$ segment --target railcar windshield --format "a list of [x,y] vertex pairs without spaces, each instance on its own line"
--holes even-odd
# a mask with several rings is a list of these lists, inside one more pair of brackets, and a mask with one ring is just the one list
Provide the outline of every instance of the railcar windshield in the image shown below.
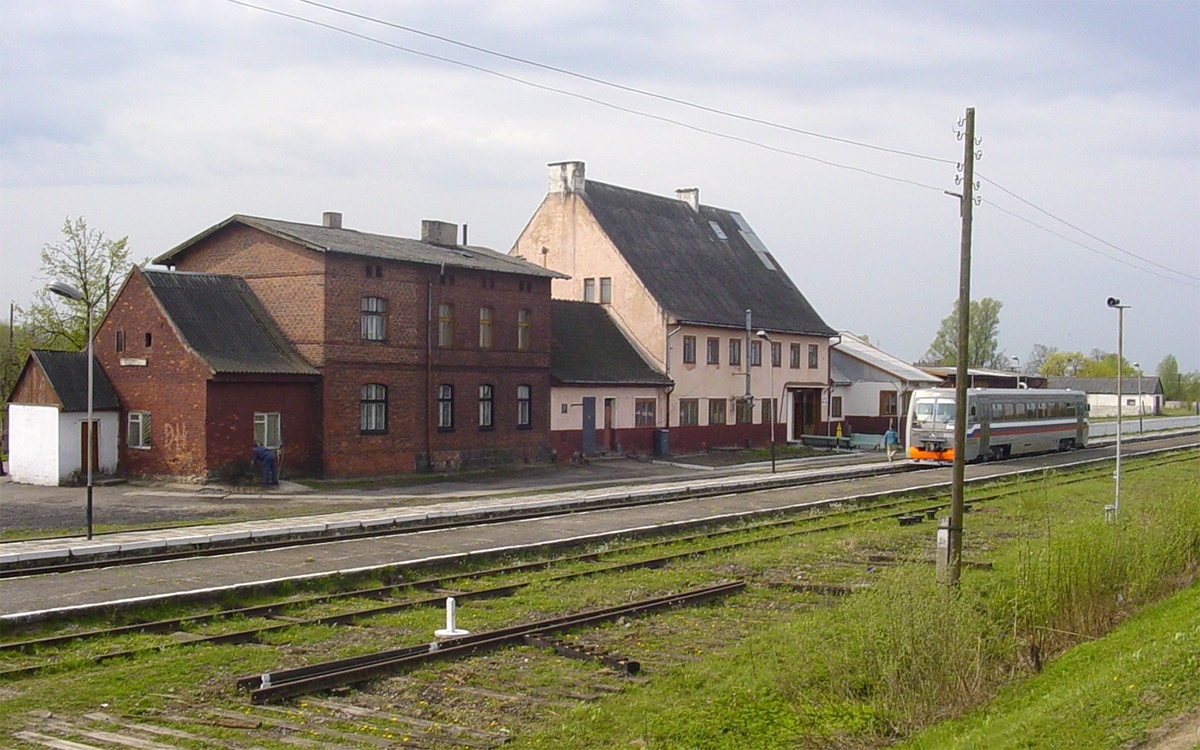
[[954,419],[955,405],[953,400],[945,399],[924,398],[916,400],[914,407],[915,421],[919,423],[953,423]]

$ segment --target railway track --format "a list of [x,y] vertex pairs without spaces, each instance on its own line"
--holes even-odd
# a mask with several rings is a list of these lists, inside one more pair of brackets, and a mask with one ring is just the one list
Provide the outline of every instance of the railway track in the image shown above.
[[[827,473],[799,475],[787,472],[763,476],[727,478],[715,481],[679,482],[657,487],[630,490],[525,507],[511,506],[482,510],[456,518],[404,519],[360,529],[327,529],[291,534],[283,538],[228,540],[202,544],[177,544],[168,549],[158,548],[119,550],[66,561],[43,562],[36,560],[0,564],[0,579],[61,573],[126,565],[256,552],[341,541],[368,540],[418,532],[460,528],[567,515],[586,511],[636,507],[678,501],[765,491],[924,470],[932,467],[907,463],[891,463],[832,470]],[[1081,461],[1100,463],[1111,459],[1101,457]],[[104,541],[102,533],[96,538],[102,546]]]
[[[95,663],[140,656],[169,649],[205,645],[257,643],[276,633],[303,626],[344,625],[412,608],[442,606],[448,591],[461,601],[509,596],[527,587],[634,570],[661,568],[679,559],[719,553],[801,535],[814,534],[897,518],[903,523],[933,515],[945,506],[946,494],[936,494],[923,499],[889,498],[885,492],[882,500],[848,507],[813,507],[804,513],[656,539],[605,545],[604,549],[551,557],[471,571],[456,570],[439,576],[288,599],[260,605],[233,607],[188,616],[0,643],[0,653],[40,653],[81,642],[139,634],[186,633],[186,640],[167,642],[144,647],[115,650],[89,657]],[[992,501],[1023,491],[1028,483],[1042,480],[1041,473],[1007,481],[1005,486],[968,499],[968,507]],[[316,616],[295,616],[307,609],[364,599],[394,599],[388,603]],[[593,565],[588,569],[471,588],[463,586],[473,581],[492,580],[580,565]],[[266,625],[198,636],[193,632],[225,622],[260,618],[270,620]],[[53,656],[41,663],[0,670],[0,681],[32,674],[53,666]],[[1059,485],[1085,481],[1107,472],[1095,468],[1057,479]],[[1151,464],[1130,466],[1130,471],[1193,458],[1168,455]],[[626,558],[648,551],[652,555],[614,563],[605,561]],[[432,591],[438,594],[416,597],[404,595]],[[679,551],[662,554],[666,544]]]

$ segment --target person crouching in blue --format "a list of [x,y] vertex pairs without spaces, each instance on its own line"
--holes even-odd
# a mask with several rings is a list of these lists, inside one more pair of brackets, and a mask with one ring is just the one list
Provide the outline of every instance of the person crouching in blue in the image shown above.
[[277,485],[278,481],[275,452],[265,447],[260,444],[256,443],[253,450],[252,459],[254,463],[261,464],[262,472],[262,481],[264,485]]

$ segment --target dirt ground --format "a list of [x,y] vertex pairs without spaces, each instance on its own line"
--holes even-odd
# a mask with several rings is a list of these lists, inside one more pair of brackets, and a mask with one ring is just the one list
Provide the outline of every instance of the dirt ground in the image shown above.
[[1135,746],[1129,750],[1197,750],[1200,746],[1200,706],[1194,711],[1164,723],[1159,729],[1151,733],[1151,739]]

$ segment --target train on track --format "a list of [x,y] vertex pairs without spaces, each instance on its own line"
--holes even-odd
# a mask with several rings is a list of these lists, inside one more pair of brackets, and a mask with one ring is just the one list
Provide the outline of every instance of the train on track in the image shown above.
[[[1080,391],[1040,389],[967,389],[967,429],[964,461],[999,460],[1018,455],[1070,450],[1087,446],[1088,439],[1088,407],[1086,394]],[[908,414],[906,442],[908,459],[945,462],[954,460],[955,389],[950,388],[916,390],[912,394]]]

